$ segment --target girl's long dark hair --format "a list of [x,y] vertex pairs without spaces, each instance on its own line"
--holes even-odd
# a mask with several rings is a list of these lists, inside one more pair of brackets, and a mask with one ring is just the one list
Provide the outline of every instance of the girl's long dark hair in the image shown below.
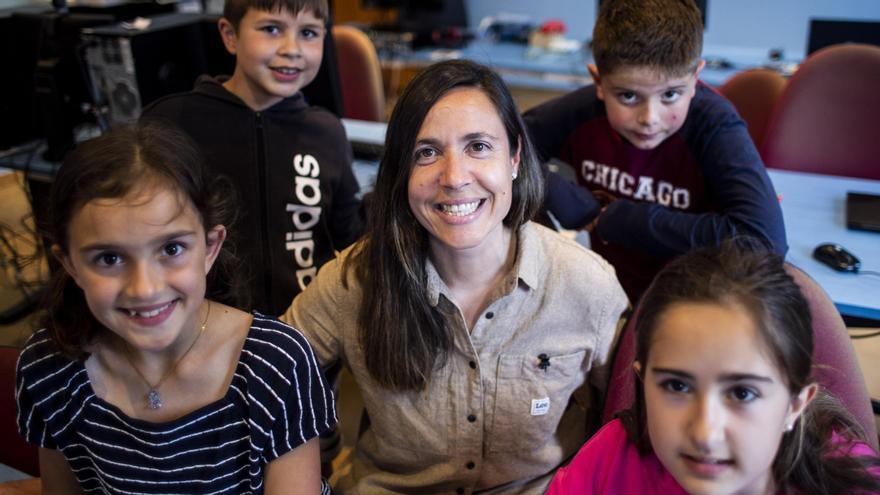
[[[647,363],[654,330],[662,314],[673,305],[680,303],[740,304],[748,310],[787,384],[791,394],[796,394],[811,382],[813,342],[812,322],[809,305],[794,279],[787,272],[782,258],[770,252],[759,242],[741,238],[724,242],[721,246],[696,250],[671,262],[658,274],[640,302],[636,324],[636,362]],[[853,417],[822,387],[798,420],[794,430],[784,434],[772,467],[777,489],[787,492],[793,490],[813,494],[843,494],[861,490],[880,491],[880,480],[867,469],[880,465],[875,457],[851,456],[839,451],[841,445],[831,443],[835,433],[850,442],[865,442],[865,434]],[[629,437],[644,456],[652,450],[647,430],[643,383],[637,379],[635,406],[620,415]]]
[[436,64],[423,71],[409,84],[397,103],[388,125],[384,155],[380,165],[368,221],[368,232],[363,242],[356,246],[345,262],[346,269],[353,268],[363,287],[363,299],[358,317],[359,335],[368,371],[379,384],[392,389],[409,390],[424,388],[436,364],[444,363],[454,339],[445,325],[443,317],[428,301],[426,286],[426,260],[428,249],[428,235],[411,212],[408,200],[408,182],[413,165],[416,138],[426,115],[436,102],[452,89],[466,87],[479,89],[492,101],[505,128],[511,153],[520,148],[519,176],[514,182],[511,207],[503,224],[515,232],[534,215],[543,198],[543,182],[536,156],[512,97],[498,75],[486,67],[469,61],[450,61]]
[[[119,127],[104,135],[81,144],[67,155],[52,185],[45,237],[66,254],[68,250],[68,230],[72,217],[89,201],[104,198],[121,198],[141,188],[162,187],[178,192],[182,201],[189,201],[198,213],[206,231],[218,224],[226,226],[229,233],[236,217],[235,190],[227,179],[207,174],[199,151],[187,136],[166,124],[148,123]],[[46,314],[41,325],[49,330],[54,342],[61,352],[74,359],[83,359],[83,349],[103,328],[90,311],[82,291],[64,269],[56,267],[52,273],[44,302]],[[237,271],[238,261],[232,249],[234,238],[230,232],[207,278],[206,298],[235,306],[247,303]]]

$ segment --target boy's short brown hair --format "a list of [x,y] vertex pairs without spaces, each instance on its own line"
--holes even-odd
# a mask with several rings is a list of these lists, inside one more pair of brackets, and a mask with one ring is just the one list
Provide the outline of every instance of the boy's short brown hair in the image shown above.
[[269,12],[274,12],[285,10],[295,14],[308,10],[312,12],[317,18],[326,22],[329,16],[328,0],[226,0],[223,12],[223,17],[230,22],[237,32],[240,21],[246,14],[249,9],[254,9]]
[[702,49],[703,24],[701,12],[693,0],[603,0],[593,32],[592,49],[594,60],[600,74],[608,74],[623,66],[651,67],[671,76],[680,76],[696,70]]

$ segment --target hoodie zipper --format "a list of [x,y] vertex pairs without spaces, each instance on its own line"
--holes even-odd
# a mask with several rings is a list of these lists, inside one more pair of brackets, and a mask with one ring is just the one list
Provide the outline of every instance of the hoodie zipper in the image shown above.
[[[264,263],[260,264],[264,267],[272,266],[271,248],[269,244],[269,203],[270,199],[267,188],[268,176],[268,165],[266,156],[265,141],[262,112],[255,112],[256,129],[257,157],[259,185],[260,196],[263,200],[260,202],[261,206],[260,219],[261,224],[262,252]],[[263,279],[264,291],[265,291],[263,304],[268,307],[275,303],[272,299],[272,289],[271,274],[264,270],[260,275]]]

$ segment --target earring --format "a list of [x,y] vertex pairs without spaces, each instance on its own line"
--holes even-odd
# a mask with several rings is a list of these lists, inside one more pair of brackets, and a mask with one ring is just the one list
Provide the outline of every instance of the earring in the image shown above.
[[794,422],[790,422],[792,423],[787,424],[785,428],[785,431],[788,432],[792,431],[794,427]]
[[516,170],[515,169],[512,173],[512,180],[516,180],[517,176],[518,175]]

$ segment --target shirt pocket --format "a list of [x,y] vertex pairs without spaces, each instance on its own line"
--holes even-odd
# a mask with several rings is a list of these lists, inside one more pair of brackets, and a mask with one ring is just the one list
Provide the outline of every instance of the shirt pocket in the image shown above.
[[539,368],[540,361],[537,355],[514,355],[502,354],[499,359],[495,403],[489,446],[490,453],[510,452],[519,449],[538,449],[554,439],[560,421],[575,391],[586,383],[586,349],[571,354],[548,355],[547,366]]

